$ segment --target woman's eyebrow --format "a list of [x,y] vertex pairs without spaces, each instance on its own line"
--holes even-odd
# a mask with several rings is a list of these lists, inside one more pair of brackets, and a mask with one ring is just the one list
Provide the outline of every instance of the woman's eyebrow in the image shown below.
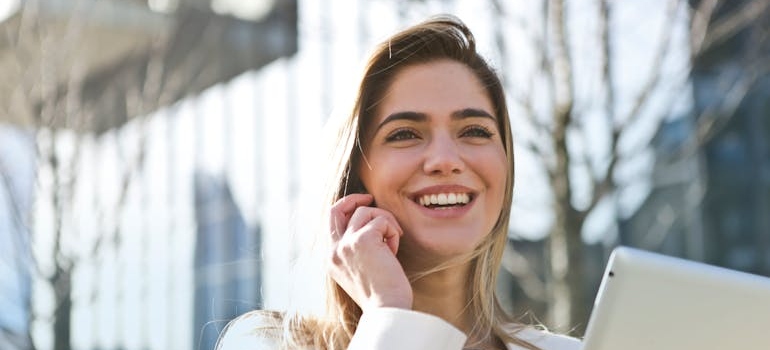
[[375,133],[385,125],[391,122],[399,120],[404,120],[416,122],[423,122],[427,120],[427,115],[423,113],[416,112],[410,111],[404,111],[402,112],[398,112],[391,114],[384,119],[376,128]]
[[[428,118],[425,113],[410,111],[404,111],[400,112],[396,112],[389,115],[378,125],[374,133],[375,133],[385,125],[393,121],[404,120],[415,122],[425,122]],[[497,121],[494,116],[482,109],[476,108],[466,108],[453,112],[450,117],[455,120],[473,117],[479,117],[488,118]]]
[[452,119],[463,119],[471,117],[480,117],[489,118],[496,121],[496,119],[494,116],[482,109],[476,108],[464,108],[466,109],[459,110],[452,113]]

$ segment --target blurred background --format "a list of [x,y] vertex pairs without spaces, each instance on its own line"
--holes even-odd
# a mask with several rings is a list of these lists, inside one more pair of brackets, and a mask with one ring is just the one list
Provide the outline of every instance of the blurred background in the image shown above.
[[456,14],[474,30],[481,53],[497,68],[506,85],[515,139],[516,183],[509,241],[498,286],[505,305],[525,322],[540,322],[556,331],[582,336],[609,251],[620,244],[770,276],[770,2],[765,0],[662,0],[634,1],[588,0],[144,0],[0,0],[0,311],[0,349],[212,349],[220,330],[234,316],[255,308],[319,310],[321,270],[314,260],[313,241],[324,229],[318,220],[322,170],[328,157],[321,146],[326,118],[345,111],[368,50],[394,31],[438,13]]

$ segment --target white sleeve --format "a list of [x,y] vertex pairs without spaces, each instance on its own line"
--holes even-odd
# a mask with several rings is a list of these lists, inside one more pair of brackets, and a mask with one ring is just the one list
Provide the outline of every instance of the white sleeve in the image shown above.
[[461,350],[467,338],[465,334],[441,318],[429,314],[397,308],[376,308],[365,311],[358,324],[357,329],[349,345],[348,350],[389,350],[393,349],[406,350],[423,350],[427,349],[444,350]]

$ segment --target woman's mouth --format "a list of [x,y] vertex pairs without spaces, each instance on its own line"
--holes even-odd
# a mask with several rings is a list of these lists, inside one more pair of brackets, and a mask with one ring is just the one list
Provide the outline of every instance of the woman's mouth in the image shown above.
[[467,204],[473,199],[471,193],[437,193],[435,194],[425,194],[417,197],[416,202],[427,208],[435,209],[439,209],[465,206]]

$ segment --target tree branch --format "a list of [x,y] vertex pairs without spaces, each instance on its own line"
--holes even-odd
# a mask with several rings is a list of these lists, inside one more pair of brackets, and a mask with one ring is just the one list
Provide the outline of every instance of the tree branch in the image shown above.
[[697,139],[696,147],[700,147],[712,138],[718,131],[722,129],[733,116],[751,90],[758,82],[759,78],[764,76],[770,73],[770,63],[764,62],[763,66],[757,67],[755,72],[749,74],[747,78],[741,79],[734,84],[724,95],[723,102],[716,106],[704,110],[698,118],[698,122],[697,129],[695,134]]
[[[642,107],[646,105],[652,93],[661,80],[663,62],[671,46],[672,37],[671,30],[674,24],[679,2],[680,0],[669,0],[665,18],[659,35],[657,48],[651,64],[651,72],[636,98],[633,106],[625,117],[620,120],[622,124],[617,126],[621,134],[631,123],[629,121],[638,116]],[[613,143],[613,149],[617,146]]]
[[733,15],[727,16],[712,24],[710,32],[703,37],[702,43],[699,47],[699,51],[705,51],[714,46],[732,37],[749,24],[752,23],[762,16],[767,9],[770,8],[770,1],[747,1],[739,10],[733,11]]
[[[603,197],[614,189],[616,185],[614,179],[617,165],[620,157],[619,156],[616,148],[613,148],[609,163],[607,166],[604,176],[598,181],[595,180],[593,186],[592,195],[588,206],[584,209],[579,211],[579,215],[583,218],[586,218],[589,213],[597,206]],[[611,144],[617,144],[619,135],[617,132],[613,132]]]
[[572,109],[574,102],[574,91],[572,71],[572,64],[567,43],[566,36],[564,5],[564,0],[551,0],[549,3],[549,22],[552,26],[553,44],[553,48],[551,56],[549,60],[552,73],[550,78],[552,87],[553,101],[556,129],[562,126],[567,126],[571,121]]
[[598,0],[599,14],[600,42],[601,42],[600,59],[599,57],[601,67],[600,78],[601,83],[604,88],[605,96],[604,112],[608,120],[608,125],[613,126],[613,119],[615,108],[615,92],[613,86],[614,78],[613,76],[611,56],[612,56],[610,31],[611,11],[609,0]]
[[690,38],[691,60],[695,57],[695,52],[702,52],[703,45],[707,35],[711,23],[711,19],[719,1],[720,0],[701,0],[698,7],[691,10]]
[[[605,95],[603,108],[608,127],[611,131],[611,145],[613,145],[612,152],[616,147],[618,134],[617,136],[614,126],[615,105],[616,105],[614,86],[613,85],[614,80],[612,66],[611,34],[610,25],[612,14],[611,8],[609,0],[597,0],[600,42],[599,58],[600,66],[600,81]],[[578,214],[583,221],[596,206],[607,192],[611,189],[611,180],[613,177],[614,168],[613,159],[616,158],[614,154],[611,158],[606,174],[602,180],[597,182],[597,177],[603,172],[598,168],[599,164],[598,162],[593,167],[588,156],[588,152],[584,152],[584,159],[585,165],[589,170],[590,178],[594,180],[592,194],[588,206],[582,210],[578,210]],[[588,139],[585,132],[585,128],[581,128],[581,135],[587,145]]]
[[570,163],[566,137],[567,131],[572,119],[572,109],[574,101],[574,94],[572,76],[572,69],[566,37],[564,6],[563,0],[553,0],[548,2],[548,21],[552,28],[553,41],[553,49],[549,58],[552,74],[549,79],[552,97],[554,122],[552,134],[553,147],[555,156],[553,168],[549,170],[550,180],[556,196],[556,202],[565,206],[565,216],[571,208],[572,187],[569,175]]
[[[610,123],[611,131],[609,163],[604,171],[604,175],[594,180],[592,196],[588,207],[579,213],[584,217],[599,204],[604,195],[612,191],[616,186],[614,178],[618,162],[621,155],[618,148],[619,141],[637,118],[643,106],[647,104],[652,93],[658,85],[661,79],[662,66],[672,39],[670,34],[678,8],[679,0],[669,0],[668,5],[659,36],[658,43],[651,65],[651,72],[635,100],[634,104],[627,115],[619,120],[612,118],[614,114],[614,96],[612,92],[607,92],[605,107],[605,113],[611,118]],[[603,38],[602,42],[605,62],[602,77],[608,90],[612,90],[610,59],[609,31],[606,26],[609,21],[609,8],[605,1],[601,1],[600,10],[601,17],[605,17],[606,21],[602,22],[603,30]]]

